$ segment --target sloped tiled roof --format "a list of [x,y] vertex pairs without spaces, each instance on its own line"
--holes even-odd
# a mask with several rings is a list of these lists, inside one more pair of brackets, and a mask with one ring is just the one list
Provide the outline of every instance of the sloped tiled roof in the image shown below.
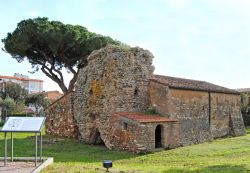
[[243,93],[250,93],[250,88],[240,88],[236,89],[236,91]]
[[195,80],[179,78],[166,76],[158,75],[153,75],[152,79],[150,80],[167,86],[171,88],[183,89],[192,90],[202,91],[213,92],[221,93],[236,94],[240,94],[237,91],[220,86],[213,84],[208,82]]
[[145,114],[134,112],[117,112],[119,113],[115,113],[121,116],[125,117],[129,119],[143,123],[160,122],[176,122],[179,120],[175,119],[169,118],[158,116],[160,115],[151,115]]

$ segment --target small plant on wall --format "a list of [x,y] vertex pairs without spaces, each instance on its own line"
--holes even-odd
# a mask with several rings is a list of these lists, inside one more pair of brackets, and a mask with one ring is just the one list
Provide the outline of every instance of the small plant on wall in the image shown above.
[[152,104],[154,105],[149,106],[148,111],[147,109],[146,114],[149,114],[154,115],[159,114],[157,111],[156,107],[158,106],[156,104]]

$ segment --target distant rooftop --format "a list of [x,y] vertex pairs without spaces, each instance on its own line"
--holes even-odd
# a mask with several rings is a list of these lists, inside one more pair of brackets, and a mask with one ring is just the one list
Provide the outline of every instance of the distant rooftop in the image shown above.
[[64,95],[62,93],[56,90],[52,90],[54,91],[44,91],[43,93],[47,94],[48,93],[58,93]]
[[119,115],[127,118],[133,120],[143,123],[158,122],[175,122],[179,121],[177,119],[162,117],[158,115],[151,115],[145,114],[134,112],[117,112],[119,113],[115,113]]
[[203,91],[212,92],[223,93],[236,94],[240,94],[237,91],[220,86],[213,84],[208,82],[195,80],[179,78],[167,76],[157,75],[153,75],[152,79],[150,80],[167,86],[171,88],[183,89],[192,90]]
[[250,92],[250,88],[240,88],[238,89],[235,90],[241,93],[249,93]]
[[[4,76],[0,75],[0,79],[14,79],[22,81],[32,81],[39,82],[43,82],[43,80],[35,79],[27,78],[27,76],[23,77],[25,75],[20,76],[15,74],[14,76]],[[20,77],[17,77],[18,76]]]
[[29,76],[18,73],[14,73],[14,77],[23,78],[29,78]]
[[56,100],[62,97],[64,95],[58,91],[54,90],[56,91],[44,91],[43,94],[47,99],[52,100]]

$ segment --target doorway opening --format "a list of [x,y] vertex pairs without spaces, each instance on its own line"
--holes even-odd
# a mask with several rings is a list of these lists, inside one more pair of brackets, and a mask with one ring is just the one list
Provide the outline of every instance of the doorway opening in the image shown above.
[[96,145],[105,145],[101,137],[100,133],[98,129],[94,129],[92,132],[90,139],[90,143]]
[[155,130],[155,148],[162,148],[163,147],[162,144],[162,129],[163,129],[162,125],[157,125],[156,129]]

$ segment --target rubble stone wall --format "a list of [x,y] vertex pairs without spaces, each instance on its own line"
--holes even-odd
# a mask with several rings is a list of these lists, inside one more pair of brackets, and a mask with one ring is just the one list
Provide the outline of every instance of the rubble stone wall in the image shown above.
[[73,115],[73,107],[72,103],[73,95],[75,93],[70,93],[62,97],[55,102],[46,109],[46,122],[45,120],[46,132],[48,134],[55,135],[65,137],[73,138],[77,138],[78,134],[78,129],[75,121]]
[[79,138],[86,143],[98,143],[99,141],[104,142],[108,148],[113,148],[109,138],[111,125],[109,121],[112,115],[116,112],[144,112],[148,109],[149,105],[148,87],[149,81],[154,69],[152,62],[153,56],[149,51],[138,48],[123,49],[123,48],[112,46],[108,46],[99,50],[92,52],[88,59],[88,64],[85,68],[81,69],[75,86],[74,111],[74,116],[76,120],[80,134]]
[[213,137],[216,138],[229,135],[237,136],[246,134],[245,133],[245,131],[244,124],[241,112],[240,101],[240,95],[236,95],[219,93],[211,93],[211,132]]
[[[179,146],[179,122],[156,122],[142,123],[129,119],[125,117],[122,117],[117,114],[115,114],[110,121],[111,125],[112,124],[109,137],[110,145],[110,149],[117,149],[130,151],[138,153],[144,153],[154,151],[156,147],[155,144],[155,131],[157,126],[160,125],[161,127],[162,148],[166,148],[168,149],[175,148]],[[123,125],[126,124],[126,127]]]
[[180,135],[181,133],[180,140],[182,145],[188,145],[197,143],[201,143],[206,141],[211,140],[210,130],[209,123],[209,111],[208,113],[209,106],[208,97],[208,93],[199,91],[182,90],[176,89],[170,89],[167,96],[169,100],[168,105],[168,112],[169,116],[178,119],[180,123]]
[[211,139],[210,131],[209,127],[209,123],[208,106],[209,106],[208,99],[208,93],[204,92],[196,91],[184,90],[168,88],[168,87],[158,83],[151,81],[149,90],[150,94],[151,104],[156,106],[157,111],[161,114],[166,116],[169,118],[175,118],[179,120],[180,126],[180,141],[181,145],[189,145],[195,143],[200,143]]
[[[188,145],[196,143],[200,143],[214,139],[212,138],[222,137],[228,135],[232,135],[236,136],[245,134],[245,131],[242,116],[240,110],[240,96],[233,94],[211,93],[204,91],[196,91],[180,89],[176,89],[170,88],[162,84],[155,82],[151,81],[149,91],[150,95],[151,105],[155,105],[158,112],[163,115],[167,116],[169,118],[175,118],[179,120],[180,126],[180,141],[181,145]],[[209,101],[209,96],[210,98],[210,104]]]

